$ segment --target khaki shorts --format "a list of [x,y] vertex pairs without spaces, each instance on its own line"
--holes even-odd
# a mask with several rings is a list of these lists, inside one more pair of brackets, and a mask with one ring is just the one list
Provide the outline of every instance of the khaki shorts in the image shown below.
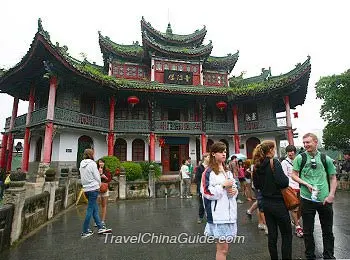
[[109,197],[109,190],[108,190],[104,193],[99,193],[99,197]]

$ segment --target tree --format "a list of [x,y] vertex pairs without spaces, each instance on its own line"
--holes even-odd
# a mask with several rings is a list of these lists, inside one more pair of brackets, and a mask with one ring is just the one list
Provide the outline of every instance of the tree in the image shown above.
[[349,100],[350,86],[350,70],[338,75],[322,77],[316,84],[316,97],[324,100],[320,113],[322,118],[327,122],[327,124],[323,131],[323,140],[326,149],[341,150],[350,149],[350,104]]

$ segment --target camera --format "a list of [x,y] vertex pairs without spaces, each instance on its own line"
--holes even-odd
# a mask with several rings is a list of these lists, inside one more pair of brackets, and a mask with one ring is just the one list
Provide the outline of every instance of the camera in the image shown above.
[[316,160],[317,159],[313,158],[309,161],[311,162],[311,167],[312,169],[316,169],[317,167]]

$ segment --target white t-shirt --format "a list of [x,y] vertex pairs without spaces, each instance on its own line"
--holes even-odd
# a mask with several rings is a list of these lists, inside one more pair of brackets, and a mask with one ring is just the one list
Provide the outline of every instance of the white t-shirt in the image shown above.
[[185,179],[190,178],[189,173],[189,167],[186,165],[182,165],[181,167],[182,179]]
[[293,165],[293,161],[289,158],[287,157],[286,159],[282,161],[281,166],[282,164],[282,168],[285,174],[289,179],[289,186],[294,189],[300,189],[299,184],[299,183],[293,180],[292,177]]

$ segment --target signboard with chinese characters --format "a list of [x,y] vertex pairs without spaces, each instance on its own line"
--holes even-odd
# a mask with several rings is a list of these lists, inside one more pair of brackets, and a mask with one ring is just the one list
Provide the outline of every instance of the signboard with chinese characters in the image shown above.
[[193,85],[193,73],[191,72],[178,71],[170,70],[164,70],[164,83],[176,84],[183,85]]

